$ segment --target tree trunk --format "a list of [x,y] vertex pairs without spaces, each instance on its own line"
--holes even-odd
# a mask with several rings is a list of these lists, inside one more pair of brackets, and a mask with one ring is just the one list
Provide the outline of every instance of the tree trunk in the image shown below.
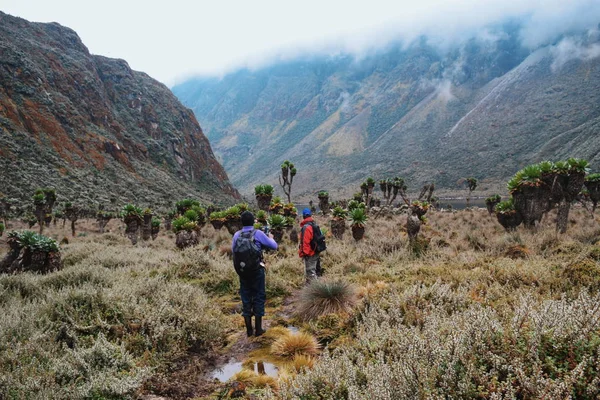
[[299,238],[298,229],[295,227],[294,227],[290,230],[289,235],[290,242],[291,242],[295,244],[298,244]]
[[96,221],[98,221],[98,224],[100,233],[104,233],[105,227],[107,224],[108,222],[109,221],[103,218],[100,218]]
[[16,240],[11,240],[10,237],[7,243],[9,244],[10,248],[9,252],[5,256],[0,262],[0,273],[5,273],[10,272],[12,264],[18,259],[20,253],[22,248]]
[[131,217],[132,218],[128,218],[125,222],[126,224],[125,235],[129,238],[133,245],[136,245],[138,240],[138,233],[140,226],[140,222],[139,218]]
[[272,197],[271,195],[257,195],[256,198],[257,204],[259,209],[264,211],[268,211]]
[[591,200],[593,205],[592,209],[592,213],[594,213],[598,202],[600,201],[600,181],[592,181],[590,182],[585,182],[585,185],[588,190],[589,194]]
[[197,231],[184,231],[177,232],[176,237],[176,245],[179,249],[183,249],[189,247],[197,245],[199,243]]
[[521,215],[516,212],[512,212],[508,213],[498,213],[497,216],[498,222],[504,227],[506,231],[514,231],[522,221]]
[[282,242],[283,237],[283,233],[284,233],[282,229],[272,229],[271,232],[273,234],[273,238],[278,244]]
[[219,230],[223,227],[224,223],[224,221],[220,220],[210,220],[211,224],[215,230]]
[[409,238],[409,240],[412,244],[417,237],[421,227],[421,222],[419,217],[411,212],[408,216],[406,226],[407,233]]
[[323,215],[327,215],[329,211],[329,198],[328,196],[326,197],[319,197],[319,207]]
[[237,231],[242,229],[242,224],[239,218],[234,218],[236,219],[229,219],[225,221],[225,225],[229,233],[233,235],[233,233],[234,235]]
[[151,236],[151,224],[153,215],[151,214],[144,214],[143,218],[142,233],[142,240],[146,241],[150,240]]
[[333,236],[337,239],[342,240],[346,229],[346,225],[344,219],[335,219],[335,218],[330,221],[330,225]]
[[521,215],[524,225],[530,229],[535,227],[541,220],[543,216],[550,208],[550,203],[551,191],[549,187],[545,185],[539,186],[523,186],[513,193],[513,198],[515,210]]
[[39,227],[39,234],[43,234],[44,222],[45,217],[44,210],[44,206],[39,204],[38,203],[35,207],[34,214],[37,220]]
[[364,225],[363,227],[357,226],[356,225],[351,227],[353,238],[356,240],[354,241],[359,241],[363,239],[365,231]]
[[76,220],[71,220],[71,226],[72,236],[75,237],[76,233]]
[[491,202],[486,202],[486,207],[489,214],[491,216],[493,215],[496,205],[499,204],[499,201],[493,201]]
[[571,203],[565,200],[562,200],[558,207],[557,219],[556,224],[556,231],[562,234],[566,233],[567,229],[569,212]]
[[172,218],[168,217],[164,217],[165,230],[170,231],[172,228]]

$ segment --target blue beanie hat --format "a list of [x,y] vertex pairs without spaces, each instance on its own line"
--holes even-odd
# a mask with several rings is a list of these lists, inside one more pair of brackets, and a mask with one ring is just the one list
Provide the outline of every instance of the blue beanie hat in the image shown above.
[[304,208],[302,212],[303,217],[307,217],[312,215],[311,212],[312,211],[308,208]]

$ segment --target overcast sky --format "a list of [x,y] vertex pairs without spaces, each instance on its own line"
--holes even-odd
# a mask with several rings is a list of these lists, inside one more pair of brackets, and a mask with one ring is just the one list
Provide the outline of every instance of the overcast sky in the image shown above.
[[359,54],[384,46],[392,40],[402,39],[409,41],[422,34],[435,37],[438,42],[447,44],[473,34],[485,35],[485,26],[510,17],[525,18],[526,24],[521,35],[525,44],[534,47],[553,39],[557,34],[574,29],[585,29],[597,26],[600,21],[600,0],[361,0],[306,0],[293,2],[284,0],[172,0],[168,1],[110,0],[97,1],[75,0],[0,0],[0,10],[36,22],[57,22],[75,30],[92,53],[126,60],[133,69],[143,71],[169,86],[193,75],[221,75],[234,69],[246,66],[253,68],[281,59],[291,58],[306,53],[329,54],[343,52]]

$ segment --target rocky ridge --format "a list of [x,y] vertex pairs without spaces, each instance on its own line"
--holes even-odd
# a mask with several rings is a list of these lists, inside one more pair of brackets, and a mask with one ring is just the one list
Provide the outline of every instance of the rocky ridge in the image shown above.
[[0,170],[0,195],[28,199],[36,187],[56,187],[59,198],[86,203],[105,203],[111,200],[120,202],[131,201],[150,206],[166,205],[183,197],[194,197],[206,202],[229,203],[239,199],[239,193],[231,184],[224,170],[217,160],[192,111],[183,106],[167,87],[144,73],[131,70],[126,61],[91,54],[74,31],[55,23],[33,23],[0,12]]

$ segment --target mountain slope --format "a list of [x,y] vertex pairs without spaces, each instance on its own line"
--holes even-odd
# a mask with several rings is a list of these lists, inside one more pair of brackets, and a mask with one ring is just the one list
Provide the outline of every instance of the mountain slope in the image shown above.
[[265,182],[276,184],[279,164],[285,159],[291,159],[299,169],[294,193],[301,199],[314,198],[315,192],[323,188],[337,195],[349,196],[367,176],[380,177],[405,176],[414,191],[423,183],[433,180],[441,190],[458,190],[457,181],[464,176],[476,176],[480,181],[480,191],[503,191],[505,181],[525,164],[547,158],[556,159],[569,156],[586,157],[600,169],[600,139],[598,135],[600,68],[600,44],[597,31],[561,39],[554,45],[532,50],[520,46],[518,23],[498,27],[493,39],[472,39],[453,49],[442,51],[428,45],[425,39],[405,49],[399,45],[361,60],[349,57],[321,58],[284,63],[257,71],[240,71],[220,79],[199,79],[187,81],[173,88],[174,93],[196,113],[232,181],[244,192],[249,193],[255,184]]
[[230,202],[240,197],[229,181],[227,175],[214,156],[209,143],[192,112],[181,104],[168,88],[141,72],[131,71],[126,61],[91,55],[75,32],[57,24],[31,23],[25,20],[0,13],[0,169],[0,193],[12,197],[29,198],[36,187],[54,186],[60,196],[73,201],[106,202],[110,200],[135,201],[145,205],[159,205],[186,196],[198,197],[205,201]]

